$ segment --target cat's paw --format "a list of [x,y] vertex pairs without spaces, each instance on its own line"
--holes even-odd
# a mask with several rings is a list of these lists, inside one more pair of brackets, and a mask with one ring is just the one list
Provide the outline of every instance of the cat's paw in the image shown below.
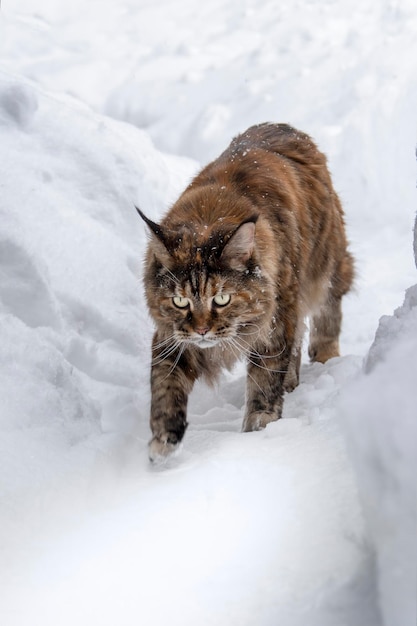
[[331,341],[326,341],[318,342],[314,345],[310,345],[308,349],[308,353],[311,361],[316,362],[324,363],[330,359],[336,357],[340,356],[339,345],[338,340],[333,340]]
[[149,442],[148,451],[148,455],[151,462],[156,464],[161,463],[165,461],[179,449],[179,444],[170,443],[166,438],[162,439],[155,437]]
[[286,375],[283,386],[284,391],[288,393],[292,392],[298,385],[299,381],[298,377],[294,374],[295,375],[289,375],[291,376]]
[[277,414],[273,413],[261,412],[257,412],[246,416],[243,422],[242,432],[251,432],[264,429],[270,422],[275,421],[279,418]]

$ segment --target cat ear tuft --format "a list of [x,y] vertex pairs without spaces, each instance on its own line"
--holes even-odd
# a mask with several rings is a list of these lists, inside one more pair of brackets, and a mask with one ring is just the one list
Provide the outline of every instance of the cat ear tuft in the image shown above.
[[162,229],[159,225],[148,218],[139,208],[135,206],[137,212],[153,233],[164,245],[166,244],[165,237],[163,233]]
[[227,264],[232,269],[242,271],[246,269],[246,264],[253,252],[255,240],[255,224],[257,220],[257,216],[250,220],[243,222],[234,232],[226,244],[221,255],[221,260]]
[[137,211],[140,216],[150,229],[152,235],[153,235],[152,239],[155,245],[155,252],[160,256],[166,256],[169,252],[169,243],[163,230],[161,226],[149,219],[139,208],[135,206]]

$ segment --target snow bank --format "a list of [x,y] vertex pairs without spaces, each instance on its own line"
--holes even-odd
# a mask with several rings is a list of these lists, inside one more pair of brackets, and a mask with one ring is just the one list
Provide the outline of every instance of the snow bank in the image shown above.
[[97,463],[97,455],[106,454],[105,432],[119,438],[134,431],[147,439],[147,372],[140,362],[148,352],[151,328],[143,302],[140,268],[145,236],[134,209],[135,202],[155,214],[175,195],[194,167],[190,162],[160,155],[143,132],[97,116],[70,99],[61,100],[40,91],[24,80],[0,75],[0,146],[2,169],[0,208],[0,384],[3,396],[0,408],[1,501],[3,532],[1,542],[6,541],[8,553],[19,545],[14,533],[5,532],[23,525],[26,511],[33,507],[33,520],[56,499],[59,482],[86,475],[86,469]]
[[366,360],[364,373],[344,391],[341,406],[351,446],[351,451],[357,473],[360,492],[369,528],[369,534],[375,549],[378,573],[379,602],[385,626],[413,626],[416,618],[416,550],[417,505],[416,498],[417,453],[416,433],[417,403],[416,368],[417,342],[417,284],[407,290],[404,303],[393,315],[381,318],[374,341]]

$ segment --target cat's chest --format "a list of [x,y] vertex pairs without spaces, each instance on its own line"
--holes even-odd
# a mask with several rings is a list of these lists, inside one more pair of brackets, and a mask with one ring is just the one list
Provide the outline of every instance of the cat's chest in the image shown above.
[[195,361],[198,368],[210,383],[218,378],[223,369],[231,370],[238,359],[243,357],[242,353],[235,349],[230,345],[224,345],[220,346],[216,346],[203,350],[194,347],[190,356]]

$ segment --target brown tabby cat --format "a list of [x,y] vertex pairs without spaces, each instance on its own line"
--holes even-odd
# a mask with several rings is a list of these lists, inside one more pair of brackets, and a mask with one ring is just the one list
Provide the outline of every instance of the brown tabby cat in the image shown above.
[[299,382],[300,352],[306,315],[311,315],[309,353],[312,360],[323,362],[339,354],[338,340],[341,326],[341,298],[350,288],[353,277],[353,260],[347,248],[342,207],[332,185],[325,158],[308,136],[287,125],[267,123],[252,127],[234,139],[227,150],[198,174],[158,225],[138,211],[151,230],[144,281],[148,306],[157,328],[153,340],[151,380],[152,399],[150,423],[153,435],[149,449],[150,460],[163,458],[173,452],[183,438],[187,425],[187,400],[195,380],[202,376],[211,384],[224,366],[229,369],[242,354],[247,360],[246,410],[242,431],[258,430],[281,417],[284,391],[291,391]]

